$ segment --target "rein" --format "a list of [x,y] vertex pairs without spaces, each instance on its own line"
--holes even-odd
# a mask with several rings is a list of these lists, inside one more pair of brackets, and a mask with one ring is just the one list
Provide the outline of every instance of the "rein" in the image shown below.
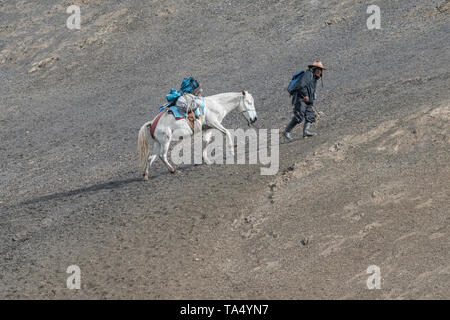
[[[245,98],[243,94],[242,96],[242,100],[240,102],[244,107],[245,109],[245,105],[244,100]],[[248,116],[250,117],[250,116],[249,112],[253,110],[243,110],[245,111],[240,111],[241,114],[244,114],[242,113],[248,112]],[[248,121],[247,118],[246,120]]]

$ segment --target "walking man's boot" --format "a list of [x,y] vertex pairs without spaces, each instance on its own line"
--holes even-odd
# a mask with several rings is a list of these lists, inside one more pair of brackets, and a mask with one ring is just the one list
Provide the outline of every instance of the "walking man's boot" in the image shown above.
[[303,136],[304,138],[307,137],[315,136],[317,134],[309,131],[311,126],[311,123],[309,122],[305,122],[304,128],[303,131]]
[[288,124],[283,133],[284,137],[289,141],[293,139],[290,134],[290,132],[297,124],[297,122],[294,117]]

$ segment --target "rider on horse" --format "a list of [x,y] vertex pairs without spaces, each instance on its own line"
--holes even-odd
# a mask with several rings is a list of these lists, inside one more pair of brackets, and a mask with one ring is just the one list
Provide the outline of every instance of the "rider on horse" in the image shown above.
[[202,94],[202,89],[198,81],[192,77],[188,77],[183,80],[180,87],[180,91],[172,88],[166,98],[168,102],[167,104],[160,107],[161,108],[176,106],[181,114],[186,114],[193,111],[197,120],[200,116],[201,112],[198,107],[200,105],[197,103],[188,102],[185,94],[191,94],[198,97]]
[[[197,97],[201,96],[203,90],[201,87],[199,82],[192,77],[188,77],[183,80],[181,84],[180,89],[184,97],[186,93],[191,94]],[[193,111],[196,119],[199,119],[201,112],[198,104],[194,101],[188,102],[186,98],[182,99],[177,99],[176,105],[183,110],[184,109],[188,114]]]
[[190,93],[196,96],[200,96],[203,90],[201,87],[199,82],[192,77],[187,77],[189,78],[185,78],[182,82],[180,88],[183,93]]

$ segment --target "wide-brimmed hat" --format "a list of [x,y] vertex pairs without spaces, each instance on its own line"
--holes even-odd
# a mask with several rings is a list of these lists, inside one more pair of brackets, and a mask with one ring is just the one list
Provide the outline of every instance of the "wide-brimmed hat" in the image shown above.
[[317,60],[315,61],[314,62],[314,63],[310,65],[307,66],[310,68],[315,67],[325,70],[327,70],[323,65],[321,61]]

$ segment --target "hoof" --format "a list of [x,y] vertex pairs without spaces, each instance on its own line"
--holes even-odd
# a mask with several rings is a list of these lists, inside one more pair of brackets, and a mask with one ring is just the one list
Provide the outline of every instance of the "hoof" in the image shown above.
[[143,176],[143,180],[146,181],[150,180],[149,179],[147,174],[144,174]]
[[176,169],[170,172],[173,174],[180,173],[180,170]]

